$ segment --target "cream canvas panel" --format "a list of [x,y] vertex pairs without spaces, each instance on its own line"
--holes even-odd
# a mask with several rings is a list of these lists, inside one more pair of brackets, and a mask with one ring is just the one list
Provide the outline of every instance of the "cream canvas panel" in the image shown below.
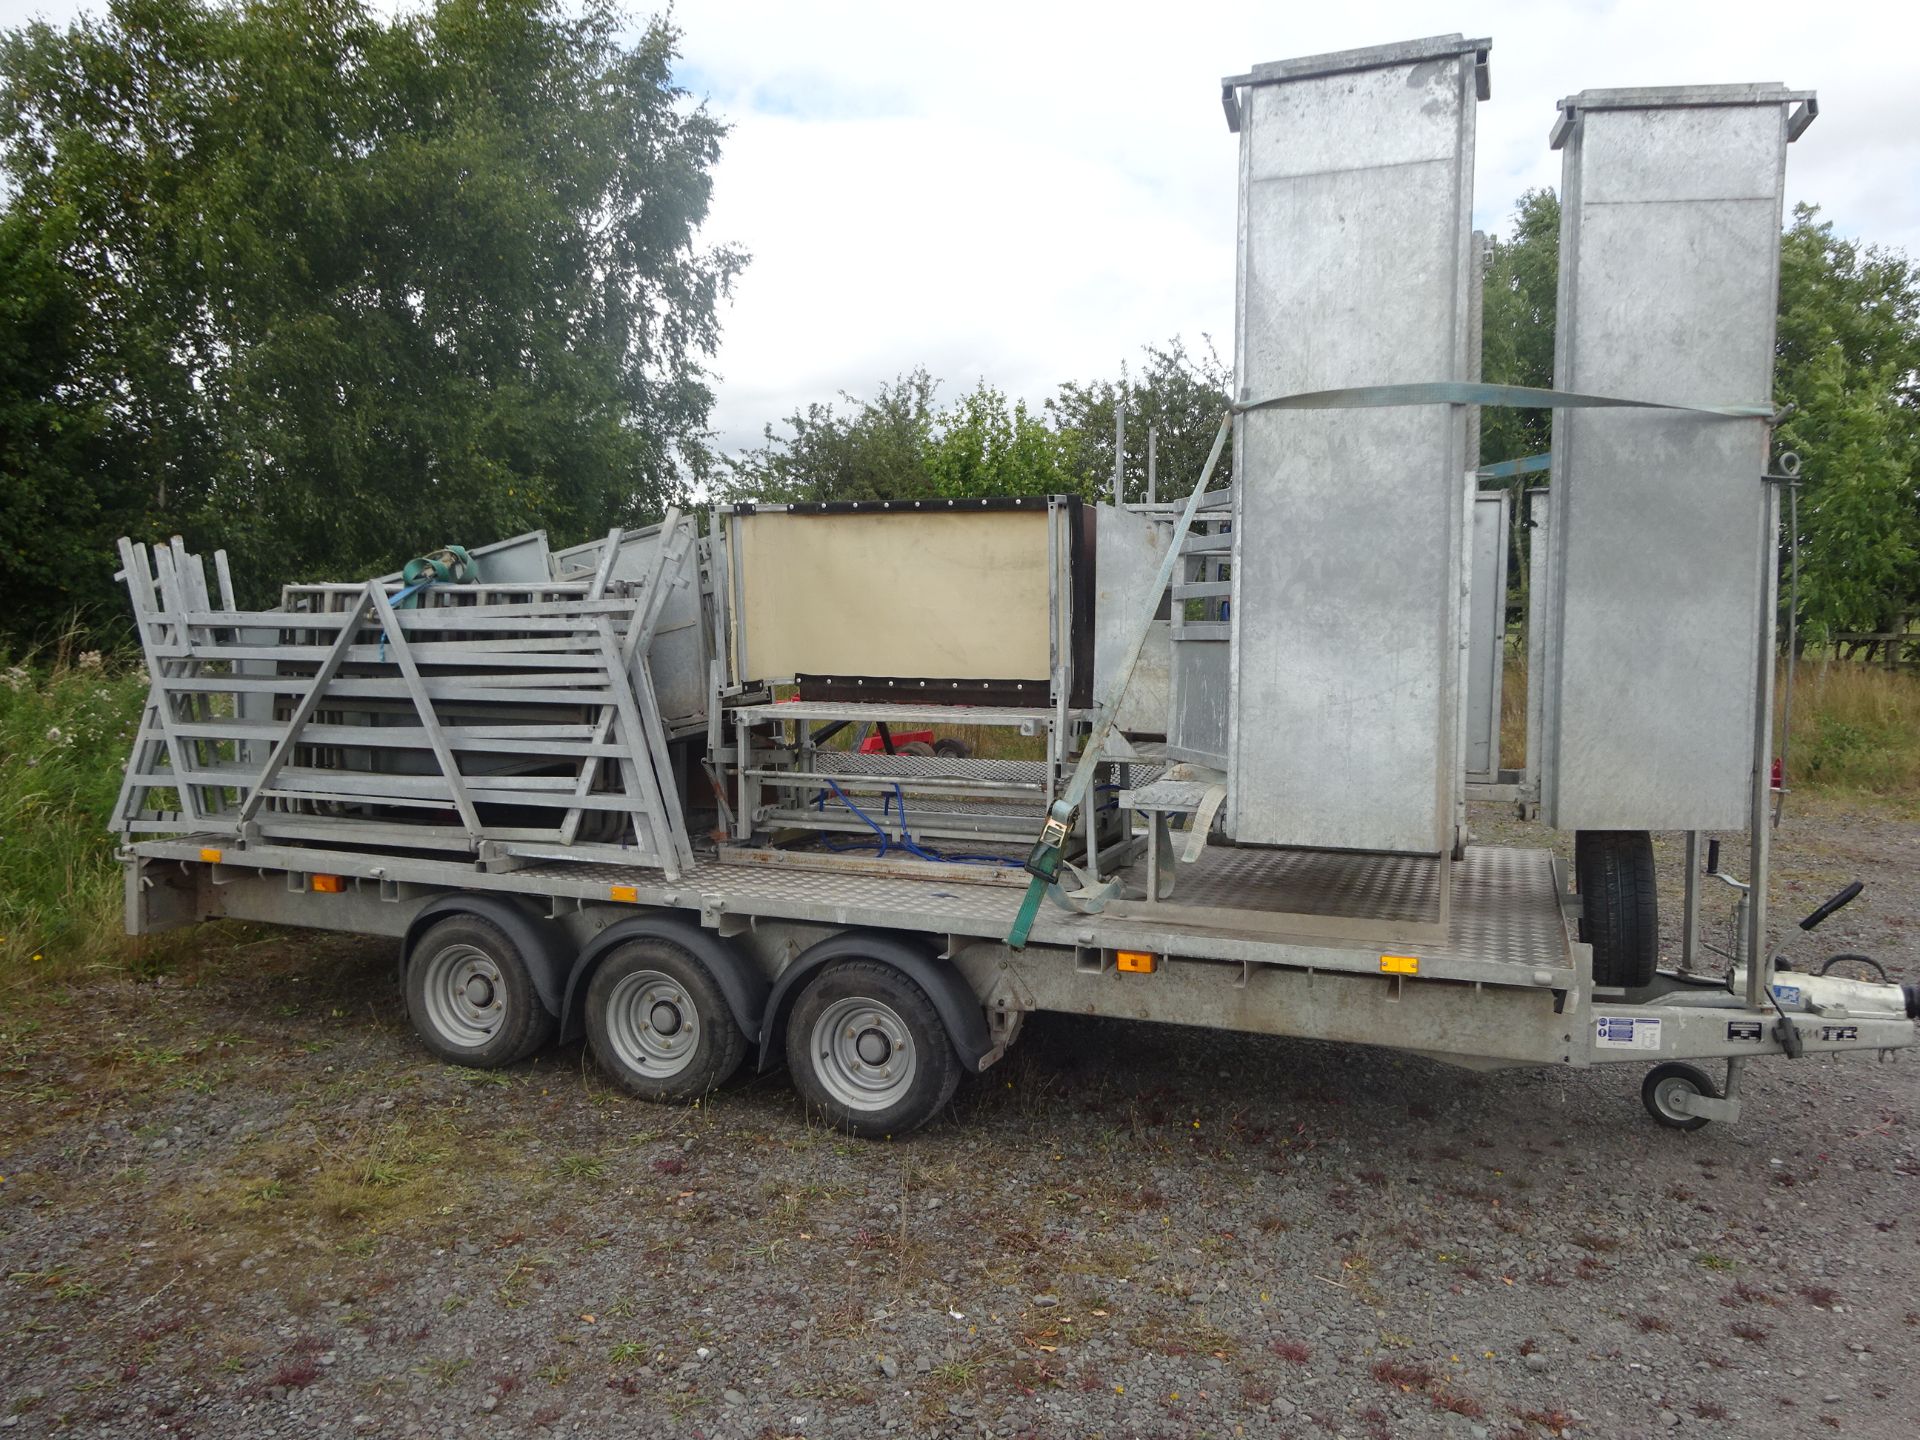
[[863,514],[763,511],[730,517],[737,530],[743,586],[746,679],[768,679],[802,675],[1047,681],[1051,670],[1048,517],[1046,510]]

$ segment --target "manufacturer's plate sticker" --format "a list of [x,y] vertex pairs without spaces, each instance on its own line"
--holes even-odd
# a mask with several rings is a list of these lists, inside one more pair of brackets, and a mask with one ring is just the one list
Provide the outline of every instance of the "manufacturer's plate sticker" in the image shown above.
[[1595,1044],[1600,1047],[1658,1051],[1661,1044],[1661,1020],[1627,1017],[1597,1017],[1596,1022]]
[[1797,1005],[1801,1003],[1802,997],[1802,987],[1776,984],[1772,988],[1772,992],[1776,999],[1783,1005]]
[[1762,1022],[1749,1020],[1729,1021],[1726,1026],[1726,1040],[1731,1041],[1750,1042],[1757,1043],[1762,1039]]
[[1830,1025],[1821,1027],[1820,1040],[1829,1042],[1856,1041],[1859,1035],[1858,1025]]

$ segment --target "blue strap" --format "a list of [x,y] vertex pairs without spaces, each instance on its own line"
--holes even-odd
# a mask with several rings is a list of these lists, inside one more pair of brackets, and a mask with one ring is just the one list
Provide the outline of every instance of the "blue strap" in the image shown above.
[[[432,586],[438,577],[430,573],[423,579],[398,591],[392,598],[393,607],[398,610],[406,600]],[[386,632],[383,627],[379,641],[379,659],[382,664],[385,660]]]

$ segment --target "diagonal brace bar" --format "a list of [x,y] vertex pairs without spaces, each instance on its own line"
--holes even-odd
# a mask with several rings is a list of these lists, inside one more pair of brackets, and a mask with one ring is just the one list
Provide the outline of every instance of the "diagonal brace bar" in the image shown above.
[[[427,693],[409,642],[401,628],[394,608],[380,581],[368,581],[362,604],[371,601],[388,636],[394,658],[401,671],[411,698],[448,785],[452,800],[468,832],[478,842],[482,826]],[[350,634],[353,626],[343,626],[342,635]]]
[[332,645],[320,665],[307,692],[302,696],[291,717],[287,729],[275,745],[238,814],[238,824],[243,827],[253,818],[279,773],[291,755],[303,729],[318,708],[323,693],[340,668],[357,631],[369,608],[374,587],[371,581],[367,590],[358,597],[346,623],[341,626]]

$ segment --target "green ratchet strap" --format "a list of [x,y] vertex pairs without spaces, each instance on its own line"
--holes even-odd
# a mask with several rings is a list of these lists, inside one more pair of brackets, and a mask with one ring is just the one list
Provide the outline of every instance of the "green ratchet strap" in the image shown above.
[[[1015,951],[1025,947],[1043,895],[1055,888],[1076,813],[1090,787],[1108,736],[1181,551],[1180,539],[1187,533],[1223,450],[1235,415],[1274,410],[1331,410],[1443,404],[1536,409],[1616,408],[1665,410],[1713,418],[1773,420],[1776,413],[1771,405],[1695,405],[1607,396],[1535,387],[1456,381],[1350,387],[1299,393],[1234,404],[1224,417],[1203,472],[1178,523],[1122,667],[1096,717],[1066,790],[1050,807],[1044,827],[1024,866],[1032,878],[1005,943]],[[1491,467],[1502,476],[1547,469],[1547,456]]]
[[1650,408],[1723,418],[1773,418],[1775,411],[1771,405],[1694,405],[1606,396],[1534,387],[1473,382],[1446,381],[1352,387],[1292,394],[1236,404],[1233,409],[1242,414],[1268,410],[1319,410],[1451,404],[1540,409],[1617,408]]
[[1477,478],[1487,480],[1515,478],[1524,475],[1547,472],[1551,467],[1551,454],[1536,454],[1483,467],[1475,472]]
[[[437,551],[408,561],[401,572],[403,584],[390,600],[394,610],[419,608],[421,594],[437,583],[470,583],[479,579],[478,566],[464,546],[448,545]],[[387,634],[383,627],[379,639],[379,660],[385,663]]]
[[470,583],[479,579],[479,567],[465,548],[458,545],[447,545],[436,551],[408,561],[402,570],[403,589],[395,598],[395,608],[417,607],[419,593],[435,583]]

